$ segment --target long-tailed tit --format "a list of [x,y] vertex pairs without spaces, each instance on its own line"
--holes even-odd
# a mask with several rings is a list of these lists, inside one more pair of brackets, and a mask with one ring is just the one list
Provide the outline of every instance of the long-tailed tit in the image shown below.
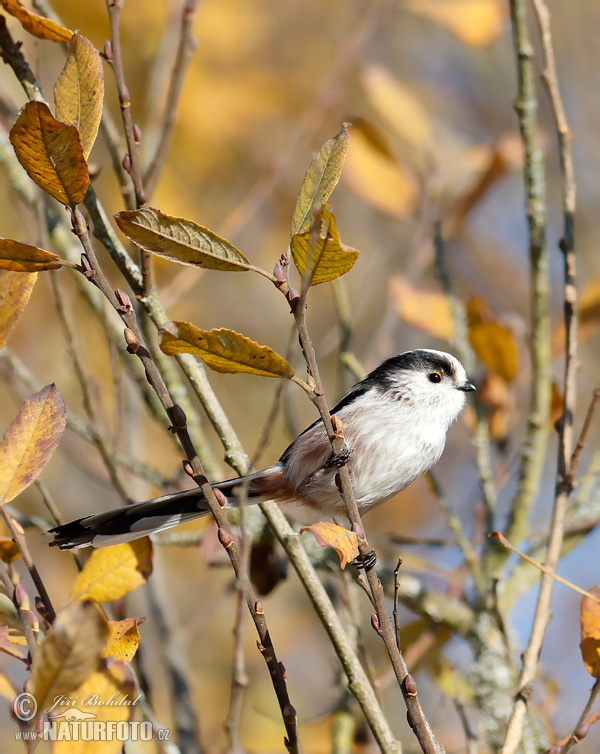
[[[342,458],[333,456],[330,441],[321,420],[316,421],[295,439],[273,466],[247,476],[213,484],[226,498],[226,507],[237,507],[242,482],[246,482],[245,499],[249,505],[269,500],[306,506],[322,516],[345,516],[346,509],[334,480],[340,463],[346,462],[359,511],[363,513],[393,497],[436,463],[444,448],[448,429],[464,407],[466,392],[475,390],[460,362],[450,354],[433,350],[415,350],[406,352],[385,361],[360,382],[353,386],[331,412],[342,421],[345,440],[345,451]],[[209,513],[208,503],[198,488],[161,497],[82,518],[51,530],[55,537],[51,544],[67,549],[89,546],[101,547],[130,541],[174,526]]]

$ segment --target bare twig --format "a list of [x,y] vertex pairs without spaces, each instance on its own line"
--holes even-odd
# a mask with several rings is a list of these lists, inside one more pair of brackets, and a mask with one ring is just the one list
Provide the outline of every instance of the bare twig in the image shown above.
[[591,691],[585,707],[578,721],[574,727],[571,733],[564,742],[559,742],[560,750],[560,754],[566,754],[583,738],[589,727],[594,722],[600,717],[600,710],[590,716],[590,712],[596,701],[600,692],[600,678],[597,678]]

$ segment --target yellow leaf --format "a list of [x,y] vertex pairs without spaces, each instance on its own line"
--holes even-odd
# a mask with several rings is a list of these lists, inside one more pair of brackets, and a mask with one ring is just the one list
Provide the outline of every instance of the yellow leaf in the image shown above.
[[75,126],[78,130],[84,157],[88,157],[96,138],[103,109],[104,82],[102,61],[96,49],[88,39],[75,33],[70,41],[69,52],[65,65],[54,87],[55,113],[57,119],[71,125]]
[[507,382],[511,383],[515,379],[517,371],[517,349],[511,331],[493,320],[485,310],[485,304],[479,299],[473,298],[468,302],[467,313],[469,328],[469,339],[472,346],[479,359],[486,365],[491,372],[500,376]]
[[[0,269],[0,349],[5,346],[10,335],[28,302],[37,277],[37,273],[27,274],[17,274],[13,272]],[[0,255],[2,253],[0,240]],[[0,267],[2,263],[0,259]]]
[[6,563],[11,563],[21,557],[21,553],[17,544],[14,540],[8,537],[0,536],[0,560]]
[[148,536],[128,543],[120,544],[94,550],[76,580],[71,591],[71,598],[78,600],[93,600],[97,602],[111,601],[120,598],[147,581],[152,572],[152,545]]
[[83,201],[89,182],[89,176],[77,129],[54,118],[46,104],[30,100],[20,111],[9,135],[10,140],[19,161],[32,180],[42,189],[64,205],[73,207]]
[[468,676],[458,670],[453,663],[443,656],[438,652],[428,651],[424,666],[429,674],[435,681],[438,688],[444,696],[450,699],[454,699],[466,704],[473,702],[473,689]]
[[126,663],[130,663],[136,653],[140,640],[138,625],[144,621],[144,618],[127,618],[120,621],[109,621],[108,623],[110,634],[103,656],[111,656]]
[[58,706],[49,717],[61,732],[67,727],[66,733],[71,735],[58,736],[52,747],[52,754],[120,754],[123,749],[123,742],[118,735],[101,736],[107,740],[101,740],[95,731],[119,730],[118,725],[129,722],[135,709],[135,704],[139,700],[131,670],[123,663],[108,657],[102,662],[98,670],[90,675],[82,684],[69,695],[73,703],[68,706]]
[[389,287],[392,300],[397,313],[401,320],[410,326],[422,331],[433,337],[448,341],[454,337],[455,331],[450,304],[447,295],[440,291],[429,290],[415,287],[405,278],[398,274],[390,279]]
[[384,67],[377,65],[370,65],[364,70],[361,78],[370,104],[392,129],[399,136],[414,149],[421,150],[429,146],[433,132],[433,125],[427,112],[414,93],[394,76]]
[[36,653],[32,664],[31,677],[31,691],[34,695],[38,705],[37,716],[54,703],[55,698],[62,695],[67,696],[83,683],[97,668],[107,639],[108,631],[106,621],[97,606],[90,602],[77,602],[70,604],[59,612],[48,634]]
[[1,0],[2,7],[9,13],[18,19],[24,29],[34,36],[39,38],[58,42],[69,41],[74,33],[53,21],[23,7],[18,0]]
[[66,410],[58,388],[53,384],[44,388],[39,392],[27,398],[17,416],[5,433],[0,448],[0,502],[8,503],[36,479],[52,456],[59,442],[66,425]]
[[501,0],[478,0],[467,2],[463,0],[409,0],[407,7],[413,12],[433,20],[453,34],[459,41],[468,46],[477,49],[484,48],[496,40],[504,31],[508,17],[506,4]]
[[160,349],[168,355],[174,356],[179,353],[189,353],[199,357],[212,369],[221,373],[246,373],[262,376],[292,378],[293,370],[288,362],[267,346],[263,346],[234,331],[223,328],[209,331],[201,331],[190,323],[182,322],[167,322],[160,329],[158,334]]
[[115,215],[116,222],[122,232],[140,248],[179,263],[210,269],[224,271],[246,271],[252,269],[252,265],[236,247],[206,228],[188,220],[170,216],[156,209],[146,207],[135,211],[123,211]]
[[301,528],[300,532],[310,531],[315,538],[318,544],[322,547],[331,547],[336,550],[340,558],[340,566],[342,570],[349,562],[357,557],[359,553],[358,546],[358,535],[335,524],[321,521],[310,526]]
[[[589,598],[584,596],[581,601],[580,612],[581,639],[580,646],[583,661],[587,671],[595,678],[600,677],[600,604]],[[600,586],[594,585],[588,590],[590,593],[600,597]]]
[[9,630],[7,626],[0,626],[0,651],[19,659],[24,659],[24,654],[15,646],[15,642],[11,641],[9,634]]
[[304,178],[294,212],[292,221],[291,236],[304,233],[311,225],[313,221],[313,212],[326,202],[339,181],[348,149],[349,134],[347,127],[350,124],[344,123],[338,134],[323,145],[319,151],[314,154],[311,164]]
[[315,218],[314,223],[306,232],[293,235],[290,246],[292,257],[296,267],[302,278],[310,281],[310,285],[315,285],[331,281],[346,273],[353,267],[359,252],[346,246],[340,242],[334,217],[326,205],[322,205],[319,215]]
[[407,170],[398,165],[387,146],[384,137],[374,128],[365,124],[357,125],[353,132],[352,144],[347,157],[344,175],[353,191],[362,199],[378,209],[394,216],[410,214],[414,210],[418,196],[418,188],[414,179]]
[[[40,271],[58,269],[62,266],[77,267],[72,263],[61,259],[58,255],[27,244],[21,243],[13,240],[0,238],[0,270],[21,273],[34,273]],[[5,295],[10,295],[10,291],[6,290],[5,285],[16,287],[11,278],[4,277],[0,282],[0,306],[4,305],[2,300]],[[20,276],[26,279],[28,276]],[[34,277],[31,288],[35,279]]]
[[17,621],[16,616],[5,611],[5,607],[0,610],[0,628],[5,627],[8,629],[8,639],[13,644],[26,647],[27,646],[27,642],[23,632],[22,625]]

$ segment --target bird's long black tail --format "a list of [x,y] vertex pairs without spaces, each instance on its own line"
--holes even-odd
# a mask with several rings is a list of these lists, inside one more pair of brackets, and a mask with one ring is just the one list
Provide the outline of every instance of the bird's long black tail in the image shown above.
[[[173,527],[190,520],[207,515],[211,512],[207,502],[199,488],[183,492],[171,494],[97,514],[90,515],[52,529],[48,532],[53,534],[54,538],[50,545],[65,549],[76,549],[88,546],[101,547],[127,542]],[[226,507],[237,507],[236,491],[241,487],[242,479],[238,478],[212,485],[214,489],[218,489],[226,496]],[[257,503],[263,498],[252,487],[252,481],[258,478],[262,472],[249,476],[248,502]]]

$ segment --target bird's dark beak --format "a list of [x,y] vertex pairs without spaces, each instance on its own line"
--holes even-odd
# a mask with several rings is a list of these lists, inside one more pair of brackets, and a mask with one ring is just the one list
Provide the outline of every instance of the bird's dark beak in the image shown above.
[[467,381],[464,385],[457,387],[457,389],[463,392],[469,392],[476,391],[476,386],[472,383]]

